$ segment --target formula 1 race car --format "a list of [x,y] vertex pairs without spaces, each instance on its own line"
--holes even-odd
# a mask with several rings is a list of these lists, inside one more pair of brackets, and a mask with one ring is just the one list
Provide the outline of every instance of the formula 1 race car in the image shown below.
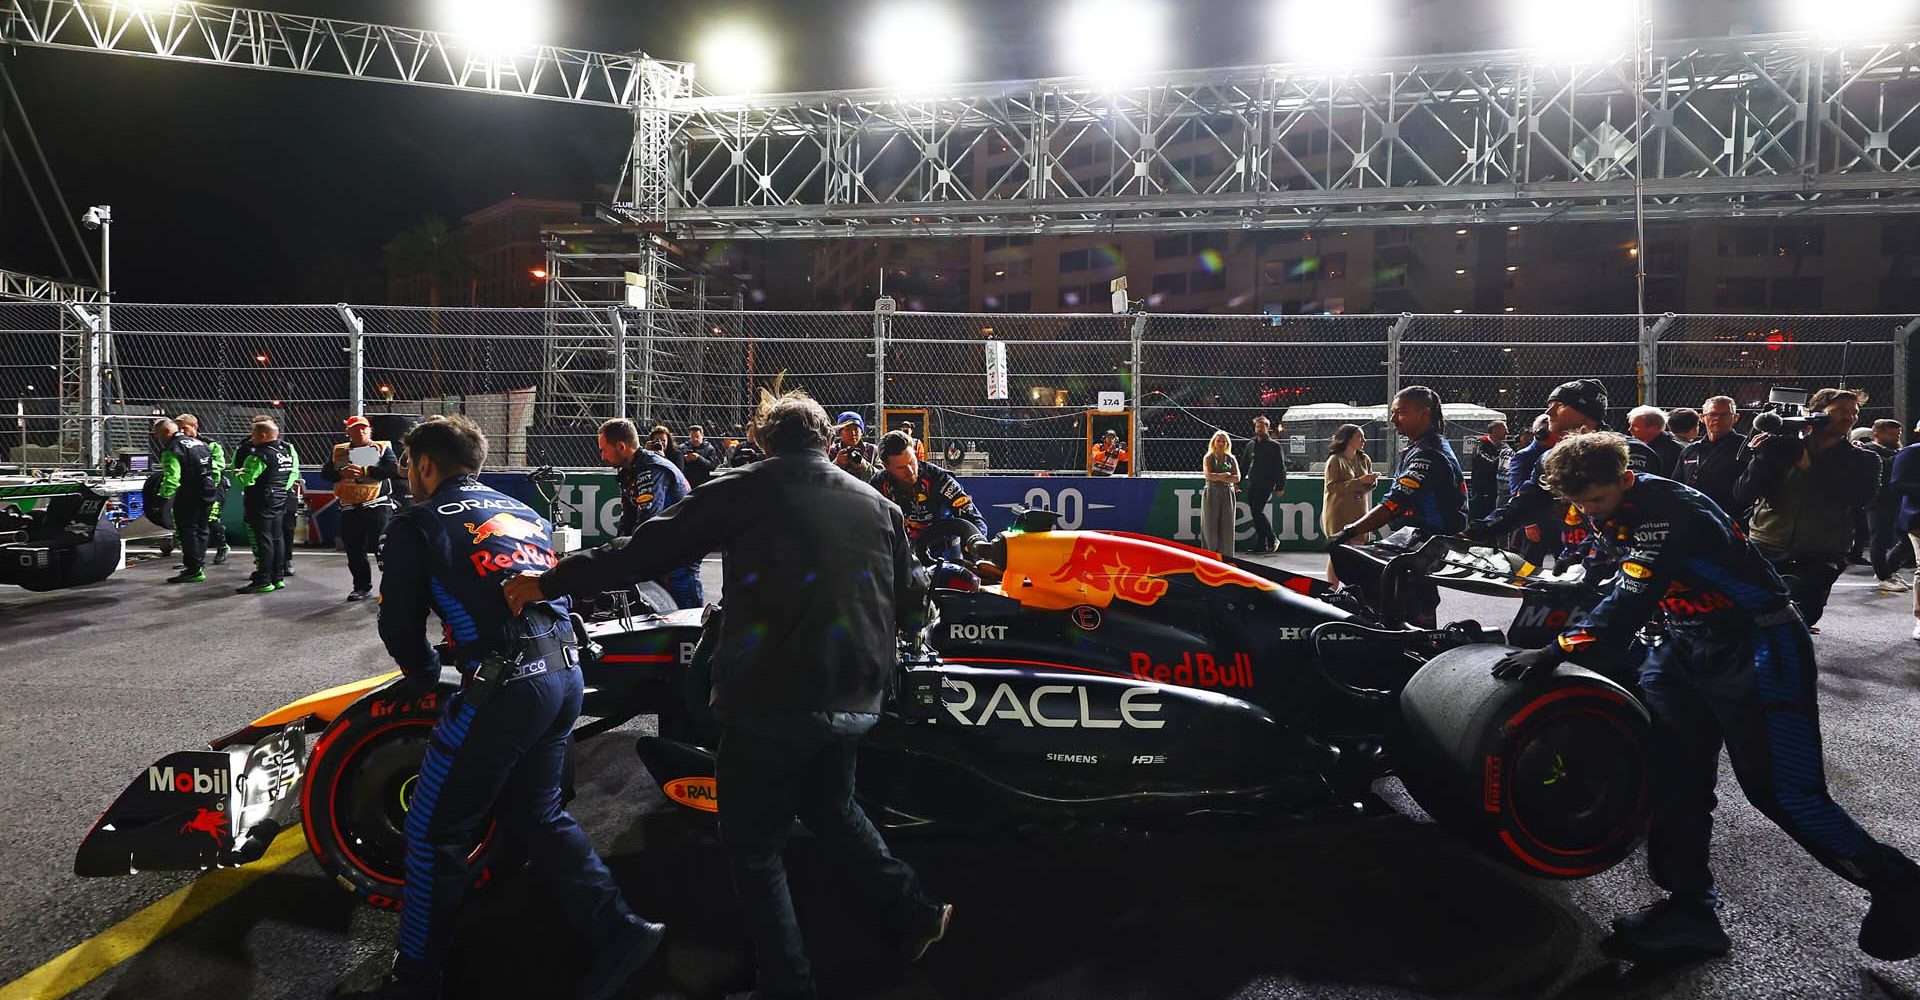
[[[1577,581],[1547,580],[1504,555],[1437,538],[1413,549],[1381,544],[1341,553],[1343,578],[1371,580],[1358,596],[1314,579],[1144,536],[1055,529],[1047,511],[1024,511],[1011,531],[972,548],[977,567],[937,566],[926,628],[901,658],[883,720],[862,743],[858,785],[863,804],[882,827],[947,825],[967,831],[1056,820],[1148,825],[1214,818],[1352,816],[1378,779],[1396,774],[1428,813],[1494,857],[1535,876],[1572,879],[1606,870],[1634,850],[1647,822],[1648,715],[1630,693],[1604,677],[1572,666],[1523,683],[1494,680],[1489,667],[1512,647],[1473,622],[1426,631],[1395,626],[1394,595],[1431,582],[1517,597],[1536,630],[1589,594]],[[369,904],[398,906],[408,796],[449,675],[438,692],[408,701],[389,691],[392,674],[313,694],[196,750],[170,754],[139,774],[80,845],[75,870],[86,877],[237,864],[259,857],[275,834],[299,822],[324,869]],[[588,692],[581,736],[647,712],[659,716],[659,735],[639,738],[638,754],[667,799],[697,813],[717,811],[712,731],[700,678],[705,610],[579,624]],[[472,852],[475,884],[489,882],[516,854],[490,831]]]
[[12,585],[35,591],[50,591],[96,583],[106,579],[123,565],[122,529],[126,522],[139,516],[139,493],[126,491],[124,482],[73,477],[0,477],[0,585]]

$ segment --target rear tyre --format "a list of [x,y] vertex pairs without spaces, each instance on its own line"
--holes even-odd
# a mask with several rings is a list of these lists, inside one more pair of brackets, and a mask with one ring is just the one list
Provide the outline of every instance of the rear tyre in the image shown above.
[[[457,688],[444,682],[436,692],[409,700],[395,696],[391,686],[370,693],[341,713],[324,731],[310,759],[302,800],[302,819],[309,846],[325,871],[363,903],[387,909],[399,909],[404,882],[406,850],[405,823],[421,762],[442,704]],[[519,866],[491,821],[468,857],[474,889],[484,888],[499,874]]]
[[1622,687],[1589,670],[1563,665],[1553,675],[1521,683],[1493,679],[1490,668],[1512,648],[1487,644],[1452,649],[1429,662],[1408,682],[1400,697],[1407,738],[1396,756],[1409,791],[1431,815],[1507,865],[1539,877],[1562,879],[1585,877],[1606,870],[1632,853],[1644,836],[1649,817],[1650,719],[1644,707]]

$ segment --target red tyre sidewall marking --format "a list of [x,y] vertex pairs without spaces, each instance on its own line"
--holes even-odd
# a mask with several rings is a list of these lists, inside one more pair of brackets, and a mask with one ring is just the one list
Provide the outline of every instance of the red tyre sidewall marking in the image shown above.
[[[1535,699],[1508,720],[1503,727],[1503,731],[1517,736],[1520,723],[1548,705],[1572,697],[1595,697],[1616,706],[1626,704],[1626,699],[1614,692],[1602,689],[1567,687],[1546,693]],[[1588,854],[1616,843],[1635,828],[1631,823],[1615,830],[1599,848],[1579,852],[1559,850],[1541,841],[1526,829],[1515,810],[1513,795],[1506,793],[1503,813],[1526,838],[1531,846],[1541,851],[1570,857]],[[1522,847],[1508,830],[1500,830],[1499,838],[1510,853],[1531,868],[1560,877],[1579,877],[1596,873],[1610,866],[1567,868],[1549,864],[1536,858]],[[1641,756],[1641,789],[1633,811],[1634,815],[1643,815],[1647,801],[1647,765],[1644,752]],[[1630,731],[1613,715],[1594,709],[1574,707],[1575,714],[1598,714],[1617,729],[1630,735]]]

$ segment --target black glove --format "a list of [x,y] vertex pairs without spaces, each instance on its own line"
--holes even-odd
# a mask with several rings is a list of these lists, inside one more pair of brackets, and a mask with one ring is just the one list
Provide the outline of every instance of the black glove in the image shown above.
[[1484,546],[1492,545],[1503,532],[1495,532],[1485,525],[1475,524],[1460,533],[1460,537],[1473,545]]
[[417,699],[433,693],[438,690],[438,667],[430,671],[406,672],[387,689],[386,693],[389,697],[407,700]]
[[1544,648],[1517,651],[1509,654],[1497,662],[1492,669],[1492,676],[1504,680],[1525,680],[1538,675],[1550,673],[1566,656],[1557,645],[1550,645]]
[[1331,551],[1349,543],[1358,533],[1350,527],[1333,534],[1328,540],[1327,551]]

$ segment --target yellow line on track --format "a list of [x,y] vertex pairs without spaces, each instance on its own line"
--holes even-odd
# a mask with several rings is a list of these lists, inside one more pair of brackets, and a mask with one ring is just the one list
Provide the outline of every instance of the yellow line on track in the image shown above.
[[255,881],[307,852],[303,830],[296,826],[279,834],[259,861],[239,867],[214,870],[67,951],[24,976],[0,988],[0,1000],[59,1000],[133,957],[169,933],[184,926]]

